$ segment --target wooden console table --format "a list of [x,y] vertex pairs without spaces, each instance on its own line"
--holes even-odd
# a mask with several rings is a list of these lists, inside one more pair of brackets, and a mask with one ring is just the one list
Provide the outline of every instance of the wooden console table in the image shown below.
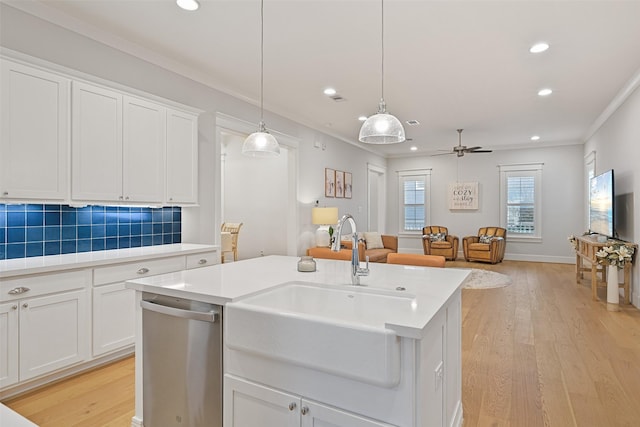
[[[606,282],[607,266],[598,264],[595,255],[602,247],[608,246],[612,243],[611,239],[605,242],[598,242],[596,237],[591,235],[576,237],[577,244],[576,253],[576,282],[580,283],[583,278],[583,274],[586,270],[591,273],[592,300],[598,301],[597,290],[598,286],[607,286]],[[625,264],[624,269],[624,282],[619,284],[619,288],[623,288],[624,292],[624,304],[630,304],[630,288],[632,261]],[[637,245],[627,243],[627,245],[633,247],[637,252]],[[585,267],[585,261],[589,263],[590,267]],[[600,273],[601,279],[597,280]]]

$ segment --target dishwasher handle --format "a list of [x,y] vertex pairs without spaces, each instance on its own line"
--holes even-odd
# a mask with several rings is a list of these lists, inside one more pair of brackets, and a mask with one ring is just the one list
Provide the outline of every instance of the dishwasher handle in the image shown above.
[[155,303],[150,301],[143,300],[139,303],[143,309],[167,315],[192,320],[198,320],[213,323],[218,322],[219,313],[214,311],[205,312],[201,312],[176,308]]

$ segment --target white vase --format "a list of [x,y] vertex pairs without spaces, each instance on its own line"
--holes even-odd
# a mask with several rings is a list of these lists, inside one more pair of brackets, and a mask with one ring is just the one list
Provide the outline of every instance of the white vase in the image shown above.
[[619,296],[618,267],[613,265],[609,265],[607,273],[607,307],[608,311],[619,311]]

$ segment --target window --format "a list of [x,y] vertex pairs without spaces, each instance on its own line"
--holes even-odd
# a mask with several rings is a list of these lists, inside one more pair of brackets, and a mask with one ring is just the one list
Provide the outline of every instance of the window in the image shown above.
[[517,240],[521,239],[525,241],[541,240],[541,180],[542,164],[528,164],[524,165],[499,165],[500,170],[501,198],[501,226],[507,229],[509,240]]
[[428,206],[430,179],[430,170],[421,170],[417,171],[398,171],[400,185],[399,194],[401,208],[400,213],[400,232],[409,233],[409,234],[422,233],[422,228],[426,225],[428,216]]

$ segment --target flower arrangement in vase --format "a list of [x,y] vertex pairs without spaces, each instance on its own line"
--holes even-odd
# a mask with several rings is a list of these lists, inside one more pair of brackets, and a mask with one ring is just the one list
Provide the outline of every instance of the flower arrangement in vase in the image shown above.
[[602,265],[609,265],[623,268],[626,262],[631,262],[634,252],[634,248],[622,242],[610,242],[608,246],[604,246],[595,254],[598,263]]

